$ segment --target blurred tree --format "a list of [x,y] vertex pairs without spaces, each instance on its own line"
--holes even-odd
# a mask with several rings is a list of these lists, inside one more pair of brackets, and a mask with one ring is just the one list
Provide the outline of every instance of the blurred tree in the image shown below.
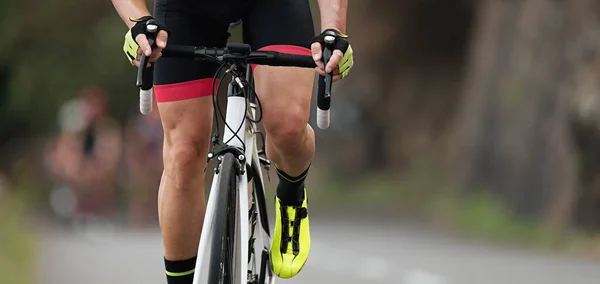
[[[376,173],[388,172],[394,174],[410,166],[413,160],[445,143],[450,120],[453,116],[458,98],[474,11],[473,1],[439,1],[382,0],[378,1],[351,1],[350,10],[357,12],[349,20],[349,32],[356,55],[356,63],[351,76],[336,86],[339,99],[334,99],[332,128],[339,128],[339,132],[329,132],[320,134],[327,137],[327,142],[337,147],[326,146],[328,154],[327,158],[346,178],[361,178]],[[347,104],[353,104],[360,114],[345,122],[340,116],[351,111]]]
[[[133,84],[135,71],[126,61],[121,51],[122,37],[125,29],[109,1],[69,0],[58,2],[43,2],[27,0],[17,1],[4,1],[0,2],[0,11],[11,11],[3,16],[3,24],[0,28],[0,65],[7,66],[12,75],[7,83],[8,97],[5,105],[13,114],[14,119],[23,119],[36,130],[42,130],[52,126],[55,121],[55,111],[62,102],[71,97],[82,87],[89,84],[99,84],[106,88],[113,94],[111,98],[118,114],[124,115],[126,108],[135,106],[136,93]],[[125,90],[130,96],[121,95]],[[129,81],[121,79],[130,77]]]
[[568,58],[577,68],[573,70],[572,99],[571,132],[576,149],[576,154],[578,174],[578,188],[574,211],[575,224],[598,230],[600,226],[600,95],[600,3],[596,1],[578,1],[570,11],[573,18],[571,30],[574,36],[569,43]]
[[[334,98],[332,130],[318,133],[320,160],[346,178],[361,178],[374,173],[396,174],[424,154],[447,147],[452,149],[459,183],[472,190],[489,188],[520,214],[535,216],[560,228],[575,219],[583,225],[600,224],[600,131],[600,3],[596,0],[559,1],[539,0],[508,1],[488,0],[437,1],[385,0],[372,1],[350,0],[348,31],[356,54],[356,62],[351,77],[335,85],[339,99]],[[130,110],[137,108],[137,94],[134,84],[135,69],[127,63],[121,49],[125,28],[109,1],[67,0],[55,2],[27,0],[0,0],[0,148],[1,164],[11,165],[8,153],[15,155],[14,147],[6,145],[21,145],[20,137],[47,132],[54,128],[58,106],[90,83],[106,88],[110,95],[112,114],[123,119]],[[316,0],[310,0],[316,22],[315,29],[319,29]],[[231,40],[239,40],[239,28]]]
[[572,219],[577,193],[576,163],[571,135],[570,123],[573,113],[572,106],[576,91],[577,72],[589,62],[583,58],[582,40],[586,42],[583,26],[590,24],[586,19],[598,19],[598,2],[591,0],[569,1],[545,1],[541,0],[507,1],[488,0],[479,2],[476,30],[473,36],[468,74],[464,86],[465,95],[462,99],[460,116],[458,120],[458,149],[454,157],[461,166],[460,180],[469,188],[476,189],[489,188],[514,209],[516,213],[536,217],[552,227],[564,228]]

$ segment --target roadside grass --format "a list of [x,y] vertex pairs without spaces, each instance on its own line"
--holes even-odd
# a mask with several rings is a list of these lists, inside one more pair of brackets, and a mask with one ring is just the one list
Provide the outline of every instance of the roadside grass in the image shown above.
[[526,218],[514,216],[510,210],[490,194],[482,193],[467,195],[462,197],[452,196],[439,196],[434,199],[429,210],[431,219],[436,223],[449,225],[453,230],[470,237],[474,237],[494,243],[545,251],[554,251],[585,256],[596,257],[597,233],[577,231],[560,231],[545,227],[539,222]]
[[25,221],[26,207],[26,202],[22,199],[11,194],[4,193],[0,200],[0,273],[1,283],[12,284],[30,284],[34,283],[35,271],[36,268],[34,264],[35,239],[33,234]]
[[534,220],[516,216],[496,198],[484,190],[476,191],[477,193],[467,194],[451,186],[449,180],[434,162],[425,160],[418,163],[405,173],[392,178],[389,173],[372,176],[347,182],[339,179],[330,179],[318,182],[321,190],[315,190],[312,194],[311,206],[331,210],[342,211],[347,210],[362,211],[413,217],[422,220],[460,236],[493,244],[536,250],[557,252],[589,257],[600,257],[600,234],[596,232],[568,231],[557,231],[546,227]]
[[31,173],[23,163],[16,163],[13,174],[13,184],[0,188],[0,283],[5,284],[31,284],[35,283],[37,274],[36,259],[37,244],[35,235],[30,224],[31,217],[29,218],[31,205],[36,201],[38,193],[31,179]]

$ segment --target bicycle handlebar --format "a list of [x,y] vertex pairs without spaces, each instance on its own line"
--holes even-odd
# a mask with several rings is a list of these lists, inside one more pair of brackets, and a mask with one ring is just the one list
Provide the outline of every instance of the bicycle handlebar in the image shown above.
[[273,51],[251,51],[249,45],[236,43],[229,43],[226,48],[212,48],[177,45],[167,45],[162,51],[162,57],[171,57],[195,59],[201,59],[218,58],[225,62],[255,64],[259,65],[280,66],[295,67],[312,68],[316,67],[315,63],[311,56],[291,54],[281,53]]
[[[228,43],[225,48],[212,48],[177,45],[167,45],[162,51],[162,57],[200,59],[215,59],[227,63],[242,63],[273,66],[278,66],[312,68],[317,66],[311,56],[281,53],[273,51],[252,51],[249,45],[238,43]],[[136,87],[140,87],[140,112],[145,115],[149,114],[152,110],[153,84],[153,64],[146,68],[148,58],[142,54],[137,75]],[[322,129],[328,129],[330,122],[329,112],[330,110],[331,98],[332,74],[330,73],[325,76],[319,76],[317,99],[317,126]],[[324,49],[323,58],[326,65],[332,53],[332,44],[328,42]],[[148,39],[153,47],[154,39],[149,37]]]

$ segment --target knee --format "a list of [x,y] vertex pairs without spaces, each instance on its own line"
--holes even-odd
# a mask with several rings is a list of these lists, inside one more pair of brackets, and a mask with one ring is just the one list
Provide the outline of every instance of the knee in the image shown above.
[[198,143],[190,142],[182,142],[178,143],[174,143],[168,147],[167,152],[168,156],[168,160],[173,168],[178,171],[187,169],[193,167],[201,161],[200,156],[201,152],[198,146]]
[[282,112],[277,115],[271,116],[270,120],[263,122],[268,135],[268,140],[270,140],[279,148],[288,148],[296,149],[298,145],[304,143],[305,137],[307,134],[307,118],[303,110],[296,110],[286,108],[286,112]]
[[195,129],[187,127],[165,127],[165,141],[163,151],[163,157],[165,170],[178,172],[183,171],[191,171],[196,170],[197,166],[201,165],[206,163],[206,154],[209,148],[209,135],[202,135],[203,131],[198,131]]
[[174,142],[169,145],[166,145],[165,152],[165,173],[174,183],[173,185],[176,190],[184,190],[197,183],[198,179],[202,179],[202,172],[203,168],[206,164],[206,154],[208,147],[208,143],[205,141],[183,141],[179,142]]

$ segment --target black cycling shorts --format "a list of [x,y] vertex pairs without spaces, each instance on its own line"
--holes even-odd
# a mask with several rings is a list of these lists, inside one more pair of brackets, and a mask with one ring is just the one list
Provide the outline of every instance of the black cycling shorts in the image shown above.
[[[308,0],[155,0],[155,18],[170,31],[168,42],[172,44],[214,47],[225,47],[230,35],[228,32],[229,24],[240,19],[243,21],[243,41],[250,45],[252,49],[273,50],[281,52],[306,55],[310,55],[309,47],[311,39],[315,34],[311,13]],[[217,64],[205,61],[170,58],[160,58],[155,62],[154,75],[154,91],[158,102],[175,101],[211,95],[212,79],[218,67]]]

